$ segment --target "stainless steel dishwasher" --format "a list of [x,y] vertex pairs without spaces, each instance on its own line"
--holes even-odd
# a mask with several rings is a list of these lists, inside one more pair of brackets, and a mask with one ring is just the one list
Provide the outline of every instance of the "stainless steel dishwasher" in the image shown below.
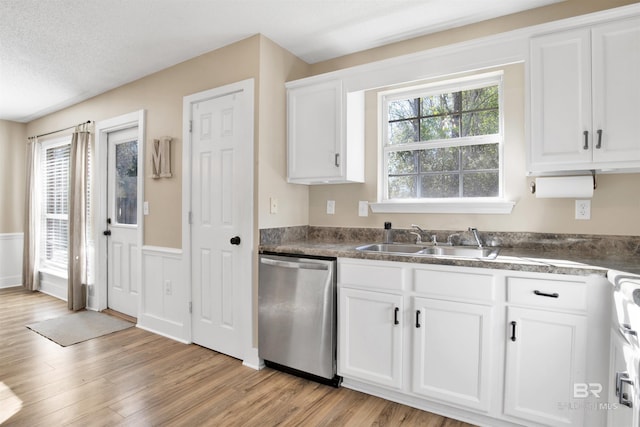
[[259,261],[259,356],[269,366],[336,386],[341,382],[336,372],[336,260],[307,258],[262,254]]

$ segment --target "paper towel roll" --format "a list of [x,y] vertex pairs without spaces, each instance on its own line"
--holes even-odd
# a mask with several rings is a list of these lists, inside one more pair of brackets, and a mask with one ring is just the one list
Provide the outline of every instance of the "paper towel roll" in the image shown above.
[[592,198],[594,189],[593,176],[569,176],[567,177],[542,177],[536,178],[536,183],[535,194],[537,198]]

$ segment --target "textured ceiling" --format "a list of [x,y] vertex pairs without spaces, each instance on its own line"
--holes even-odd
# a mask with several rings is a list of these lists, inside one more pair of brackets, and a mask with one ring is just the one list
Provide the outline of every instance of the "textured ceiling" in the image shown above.
[[0,0],[0,119],[27,122],[193,57],[256,34],[261,33],[307,62],[313,63],[401,40],[557,2],[563,0]]

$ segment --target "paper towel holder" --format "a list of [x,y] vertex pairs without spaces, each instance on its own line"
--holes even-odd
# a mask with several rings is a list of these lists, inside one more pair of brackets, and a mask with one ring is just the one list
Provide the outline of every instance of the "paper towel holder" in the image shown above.
[[[593,180],[593,188],[594,190],[597,189],[596,172],[595,170],[591,170],[591,172]],[[531,194],[535,194],[536,190],[536,185],[535,181],[531,181],[533,182],[530,182],[530,188]]]

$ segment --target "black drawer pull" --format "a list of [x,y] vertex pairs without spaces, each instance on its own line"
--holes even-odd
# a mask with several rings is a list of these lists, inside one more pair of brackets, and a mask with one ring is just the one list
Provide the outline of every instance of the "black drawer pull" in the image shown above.
[[584,144],[583,148],[584,150],[588,150],[589,147],[588,142],[588,137],[589,133],[588,131],[584,131],[583,133],[584,137]]
[[416,310],[416,328],[420,328],[421,327],[420,322],[420,311],[418,310]]
[[397,325],[400,323],[398,319],[399,309],[398,307],[395,307],[394,312],[394,324]]
[[510,322],[512,330],[511,331],[511,341],[515,342],[516,340],[516,321],[512,321]]
[[602,145],[602,133],[603,133],[602,129],[598,129],[600,130],[597,130],[598,137],[598,141],[595,147],[597,149],[601,149]]
[[534,290],[533,294],[540,296],[548,297],[553,298],[558,298],[560,294],[556,293],[551,293],[553,294],[546,293],[536,290]]

